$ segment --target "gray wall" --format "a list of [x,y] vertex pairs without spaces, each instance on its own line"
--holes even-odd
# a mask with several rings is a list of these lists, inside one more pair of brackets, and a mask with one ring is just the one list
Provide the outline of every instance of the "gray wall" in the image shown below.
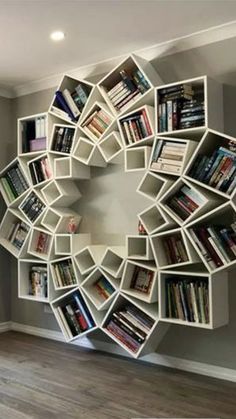
[[[129,176],[129,179],[115,167],[106,169],[92,169],[92,183],[84,182],[80,189],[86,195],[77,206],[84,217],[82,227],[83,231],[89,231],[100,236],[105,226],[106,213],[115,234],[135,232],[136,224],[129,222],[130,217],[143,208],[146,203],[134,193],[134,187],[138,185],[139,176]],[[165,354],[202,362],[207,362],[225,367],[236,368],[236,359],[235,355],[236,343],[236,306],[234,302],[236,294],[236,282],[235,273],[231,273],[230,278],[230,321],[228,326],[212,331],[202,330],[189,327],[171,326],[158,349],[158,353]],[[225,45],[221,44],[203,47],[190,51],[168,56],[155,60],[154,64],[165,82],[206,74],[213,75],[222,82],[230,82],[227,74],[218,74],[216,68],[211,66],[210,62]],[[12,320],[26,324],[50,329],[59,330],[52,315],[44,313],[43,305],[17,299],[17,281],[16,262],[12,266],[12,276],[11,313]],[[46,111],[51,99],[53,89],[44,91],[19,98],[14,100],[12,120],[25,115]],[[236,93],[232,86],[224,85],[225,132],[235,135],[236,131],[236,126],[234,114]],[[96,339],[106,339],[98,333]],[[96,214],[96,223],[90,220]],[[236,73],[229,78],[236,80]],[[97,191],[101,192],[98,199]],[[13,143],[17,140],[14,135]],[[209,57],[209,61],[204,57]]]

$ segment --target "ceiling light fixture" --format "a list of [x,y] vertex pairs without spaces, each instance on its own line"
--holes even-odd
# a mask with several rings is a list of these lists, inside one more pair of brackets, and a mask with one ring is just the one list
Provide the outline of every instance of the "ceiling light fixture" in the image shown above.
[[64,39],[65,37],[65,36],[64,32],[60,31],[55,31],[50,34],[50,38],[54,41],[60,41]]

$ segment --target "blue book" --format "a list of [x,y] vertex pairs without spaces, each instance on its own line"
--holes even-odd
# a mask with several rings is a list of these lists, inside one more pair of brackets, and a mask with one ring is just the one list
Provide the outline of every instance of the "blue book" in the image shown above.
[[56,99],[59,104],[61,107],[68,115],[73,122],[76,122],[77,120],[74,116],[70,108],[65,100],[61,91],[56,91],[55,96],[56,94]]
[[85,319],[88,325],[88,327],[89,329],[93,327],[94,327],[94,322],[91,318],[91,317],[84,306],[84,302],[80,301],[79,295],[74,294],[74,298],[78,307],[81,312],[81,313]]
[[236,156],[235,153],[223,147],[220,147],[217,152],[217,156],[212,166],[205,179],[205,181],[207,184],[210,180],[215,171],[218,167],[223,157],[227,156],[233,158],[234,160]]

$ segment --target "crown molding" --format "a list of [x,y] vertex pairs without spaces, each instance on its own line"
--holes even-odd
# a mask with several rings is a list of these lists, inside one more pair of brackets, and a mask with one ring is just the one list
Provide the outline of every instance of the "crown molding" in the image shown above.
[[1,87],[0,85],[0,97],[2,97],[6,98],[11,99],[15,97],[16,97],[15,92],[12,88]]
[[[153,45],[144,49],[140,49],[132,52],[139,55],[147,60],[151,61],[159,57],[170,55],[217,42],[236,37],[236,20],[222,25],[212,27],[206,30],[199,31],[186,36],[179,37],[172,40]],[[65,73],[80,78],[86,78],[88,79],[94,76],[98,76],[107,72],[108,72],[123,59],[127,56],[127,54],[99,62],[68,70]],[[18,97],[54,87],[58,85],[64,73],[61,73],[40,79],[21,85],[17,86],[9,91],[7,91],[9,96],[2,95],[8,97]]]

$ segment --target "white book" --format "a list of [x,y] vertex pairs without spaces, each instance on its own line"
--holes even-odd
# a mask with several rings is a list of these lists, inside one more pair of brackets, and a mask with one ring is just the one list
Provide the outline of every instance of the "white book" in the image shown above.
[[194,316],[195,322],[199,323],[199,318],[197,304],[194,285],[193,283],[190,283],[190,288],[192,304],[193,304]]
[[167,106],[167,131],[172,131],[173,129],[172,112],[173,114],[172,105],[172,101],[170,100],[166,102]]
[[223,255],[218,248],[214,241],[213,237],[208,237],[208,240],[211,245],[222,262],[223,264],[227,264],[228,263],[226,259],[225,259]]
[[51,107],[51,111],[57,115],[58,116],[64,119],[68,119],[66,120],[71,121],[67,113],[61,109],[57,108],[59,107],[53,106]]
[[66,319],[62,310],[60,306],[59,305],[56,309],[56,313],[57,312],[62,324],[64,331],[69,339],[72,339],[73,337],[73,335],[70,329]]
[[208,255],[208,253],[201,241],[199,240],[197,236],[193,230],[190,230],[190,233],[195,243],[200,251],[202,255],[205,259],[211,268],[214,269],[216,268],[216,265],[210,255]]
[[125,121],[123,124],[126,134],[128,141],[128,143],[132,144],[132,139],[131,134],[129,130],[129,125],[128,121]]
[[203,196],[198,193],[198,192],[193,189],[188,187],[189,186],[183,186],[181,189],[182,192],[199,206],[201,206],[208,201],[207,200],[204,196]]
[[40,124],[40,136],[41,138],[46,137],[46,117],[41,117]]
[[62,92],[64,98],[66,102],[69,107],[75,118],[79,116],[80,114],[80,112],[76,104],[71,96],[71,95],[68,89],[64,89]]
[[41,118],[39,117],[37,117],[35,121],[35,138],[41,138]]

